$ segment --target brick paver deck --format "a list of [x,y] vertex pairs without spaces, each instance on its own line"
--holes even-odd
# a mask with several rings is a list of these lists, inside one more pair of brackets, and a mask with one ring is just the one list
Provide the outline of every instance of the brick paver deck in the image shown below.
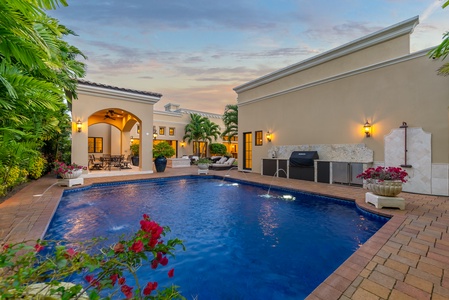
[[[276,186],[281,186],[316,193],[354,200],[362,208],[385,215],[392,216],[391,220],[386,224],[306,298],[310,300],[319,299],[325,300],[340,299],[449,299],[449,238],[448,234],[449,218],[449,198],[435,196],[405,193],[399,195],[406,200],[406,210],[402,211],[394,209],[377,209],[372,205],[364,203],[366,190],[359,187],[327,184],[281,178],[276,178],[233,170],[229,171],[209,171],[213,175],[226,176]],[[35,240],[43,236],[58,204],[64,188],[54,185],[58,181],[53,177],[47,176],[29,184],[19,192],[0,204],[0,243]],[[86,178],[85,185],[97,182],[105,182],[185,175],[197,175],[197,167],[168,169],[163,173],[128,175],[124,172],[117,176]]]

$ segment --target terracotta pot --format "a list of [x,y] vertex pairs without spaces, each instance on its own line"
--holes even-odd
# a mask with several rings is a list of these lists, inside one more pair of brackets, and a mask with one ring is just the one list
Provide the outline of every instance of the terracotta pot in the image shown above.
[[366,184],[367,189],[370,191],[374,194],[379,196],[390,197],[394,197],[401,193],[402,189],[402,181],[398,180],[386,180],[382,181],[378,180],[368,180]]
[[60,176],[64,179],[73,179],[77,178],[82,174],[82,170],[80,169],[78,170],[72,171],[72,173],[68,173],[70,172],[60,174]]

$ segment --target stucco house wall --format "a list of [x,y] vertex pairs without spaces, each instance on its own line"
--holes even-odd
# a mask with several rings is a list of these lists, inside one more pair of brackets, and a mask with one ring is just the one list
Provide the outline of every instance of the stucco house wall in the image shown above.
[[[88,166],[88,147],[89,127],[93,125],[107,122],[111,125],[116,127],[121,131],[120,135],[109,133],[111,137],[111,151],[116,151],[121,148],[129,148],[129,145],[124,146],[129,140],[130,131],[136,121],[141,124],[140,137],[140,153],[146,153],[149,155],[142,155],[139,164],[139,170],[151,172],[153,163],[152,159],[153,129],[153,107],[160,99],[162,95],[155,93],[123,89],[113,87],[89,82],[80,82],[77,89],[78,99],[72,100],[71,107],[73,125],[72,126],[72,162]],[[109,108],[121,109],[127,112],[126,118],[118,118],[115,120],[105,120],[101,117],[96,116],[95,113]],[[82,123],[81,128],[81,132],[77,132],[77,124],[78,119]]]
[[[429,49],[409,54],[409,35],[419,20],[415,17],[368,36],[332,50],[306,61],[280,70],[235,88],[238,94],[239,116],[239,132],[240,148],[243,148],[243,133],[264,130],[264,146],[252,146],[252,172],[261,172],[261,158],[267,158],[273,148],[278,150],[287,145],[315,145],[319,144],[340,145],[364,144],[374,152],[372,165],[383,165],[385,161],[396,161],[385,157],[385,138],[406,122],[410,128],[419,128],[431,135],[429,150],[421,155],[429,157],[432,169],[438,169],[438,181],[434,178],[423,179],[426,190],[410,190],[416,192],[448,194],[449,132],[448,120],[449,86],[445,77],[437,76],[436,71],[442,62],[429,59],[426,55]],[[371,125],[371,137],[365,137],[363,126],[367,120]],[[269,130],[273,136],[272,143],[265,141],[265,134]],[[239,155],[239,168],[243,168],[242,155]],[[397,148],[396,157],[399,152],[405,150]],[[354,157],[346,157],[350,162]],[[375,42],[370,44],[375,35]]]

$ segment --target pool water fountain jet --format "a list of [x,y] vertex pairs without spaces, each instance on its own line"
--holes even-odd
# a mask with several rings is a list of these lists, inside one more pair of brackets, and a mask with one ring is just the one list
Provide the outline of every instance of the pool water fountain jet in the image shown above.
[[289,201],[294,201],[296,198],[290,195],[285,195],[277,197],[276,196],[272,196],[271,197],[270,192],[274,178],[278,176],[279,171],[283,171],[287,178],[287,174],[285,170],[283,169],[278,169],[274,174],[270,183],[269,188],[267,192],[267,194],[260,195],[260,197],[267,198],[278,198]]
[[[224,185],[224,181],[226,177],[230,177],[229,172],[234,169],[237,169],[238,171],[238,167],[236,166],[234,167],[232,167],[228,170],[227,171],[225,175],[224,175],[222,180],[220,184],[219,185],[219,186],[223,186]],[[247,179],[246,176],[246,172],[241,172],[244,174],[245,178],[246,179]],[[239,185],[237,183],[234,183],[230,185],[235,185],[235,186]]]

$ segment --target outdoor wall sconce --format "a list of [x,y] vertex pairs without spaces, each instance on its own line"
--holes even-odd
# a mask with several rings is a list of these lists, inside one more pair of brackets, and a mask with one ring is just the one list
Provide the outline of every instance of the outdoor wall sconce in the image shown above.
[[184,148],[185,146],[185,142],[181,142],[181,147]]
[[366,123],[364,125],[364,130],[366,137],[370,137],[371,135],[371,126],[369,122],[367,120]]
[[131,136],[130,141],[130,142],[132,145],[134,141],[133,136]]
[[76,123],[77,128],[77,132],[81,132],[82,130],[82,123],[79,118],[78,121]]
[[153,132],[153,139],[156,140],[158,135],[157,134],[155,130]]
[[268,142],[271,142],[272,140],[272,134],[268,131],[266,134],[266,138]]

